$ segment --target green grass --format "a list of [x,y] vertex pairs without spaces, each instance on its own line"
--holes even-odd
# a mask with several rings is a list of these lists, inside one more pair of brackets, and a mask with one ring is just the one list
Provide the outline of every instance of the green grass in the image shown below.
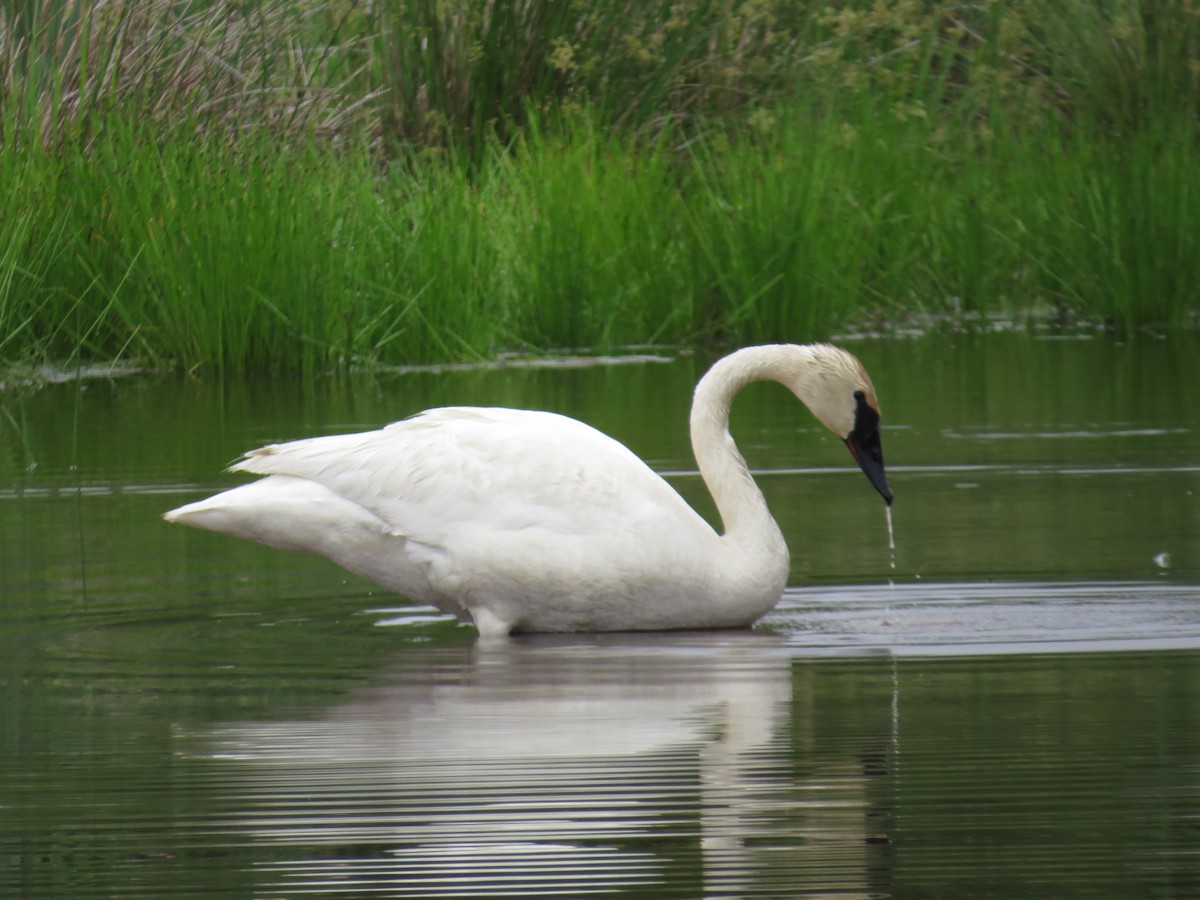
[[0,20],[0,361],[118,359],[185,369],[318,371],[347,365],[481,358],[505,349],[816,339],[856,321],[1052,310],[1120,328],[1194,325],[1200,305],[1198,80],[1200,14],[1190,3],[1070,2],[1045,13],[1037,4],[732,4],[723,0],[626,6],[382,0],[374,5],[278,0],[231,14],[221,5],[40,0]]

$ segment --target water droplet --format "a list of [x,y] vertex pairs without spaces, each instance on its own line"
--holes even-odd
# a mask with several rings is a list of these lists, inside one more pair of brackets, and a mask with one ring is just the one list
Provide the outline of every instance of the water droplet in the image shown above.
[[888,543],[890,566],[892,570],[896,570],[896,559],[892,509],[890,505],[885,505],[885,513],[888,536]]

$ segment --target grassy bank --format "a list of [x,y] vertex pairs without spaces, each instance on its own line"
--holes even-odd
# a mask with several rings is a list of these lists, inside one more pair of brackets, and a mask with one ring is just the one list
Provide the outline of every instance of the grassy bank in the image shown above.
[[[935,4],[829,5],[790,21],[770,2],[745,13],[713,2],[671,25],[672,6],[647,6],[641,18],[624,22],[617,7],[563,17],[560,4],[493,5],[509,17],[480,18],[483,6],[380,2],[372,19],[359,6],[292,3],[263,5],[257,21],[214,18],[213,5],[158,31],[170,5],[106,6],[112,22],[59,19],[5,21],[0,213],[0,360],[118,358],[188,368],[316,370],[355,361],[407,362],[485,356],[500,349],[816,338],[857,319],[1050,309],[1124,327],[1193,325],[1200,302],[1200,188],[1194,59],[1196,13],[1189,4],[1159,4],[1157,26],[1142,5],[1069,4],[1037,20],[1019,3],[1002,15],[987,3],[957,18]],[[207,24],[208,47],[182,39]]]

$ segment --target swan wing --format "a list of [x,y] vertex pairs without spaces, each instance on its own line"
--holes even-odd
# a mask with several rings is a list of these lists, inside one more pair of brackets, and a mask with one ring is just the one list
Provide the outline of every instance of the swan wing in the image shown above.
[[264,475],[284,475],[315,482],[372,513],[397,534],[433,547],[445,546],[466,527],[476,534],[490,532],[510,535],[529,529],[566,535],[606,535],[609,541],[655,534],[660,527],[714,533],[674,490],[624,445],[578,420],[548,412],[492,408],[453,407],[430,410],[373,432],[320,437],[267,446],[250,452],[230,469]]

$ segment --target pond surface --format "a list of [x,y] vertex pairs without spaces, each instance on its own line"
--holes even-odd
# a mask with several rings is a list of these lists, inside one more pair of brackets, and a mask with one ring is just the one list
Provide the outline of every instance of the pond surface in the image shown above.
[[896,566],[891,568],[882,503],[837,441],[775,386],[752,386],[735,407],[733,429],[793,547],[792,590],[753,633],[532,637],[478,644],[472,630],[371,586],[324,562],[161,523],[160,512],[236,482],[220,470],[243,450],[275,440],[374,427],[429,406],[459,403],[540,407],[575,415],[625,441],[710,516],[685,438],[686,403],[706,360],[692,357],[611,365],[381,373],[324,379],[233,382],[140,376],[0,390],[0,897],[392,896],[1065,898],[1200,897],[1200,453],[1198,340],[1048,340],[996,335],[854,342],[879,389],[895,508]]

